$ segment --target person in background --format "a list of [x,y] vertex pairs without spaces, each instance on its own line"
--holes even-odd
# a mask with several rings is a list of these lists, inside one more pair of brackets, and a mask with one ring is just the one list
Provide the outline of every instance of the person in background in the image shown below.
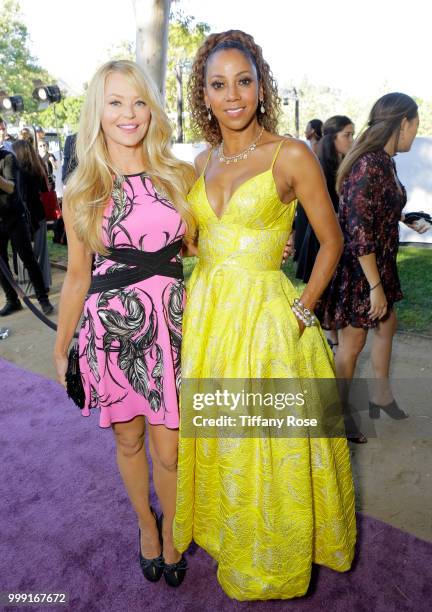
[[[28,271],[30,279],[35,289],[36,296],[44,313],[49,314],[53,312],[53,307],[48,298],[42,274],[32,248],[24,205],[19,197],[17,189],[17,163],[13,154],[0,147],[0,255],[10,272],[8,257],[8,245],[10,240],[14,249],[20,257]],[[17,294],[0,269],[0,282],[6,296],[6,303],[0,311],[0,316],[5,316],[23,308]]]
[[57,161],[54,155],[49,152],[49,147],[48,143],[44,140],[38,139],[38,149],[39,155],[45,167],[48,179],[48,183],[50,191],[55,190],[55,171],[57,168]]
[[12,145],[15,140],[13,136],[8,133],[7,124],[5,120],[0,116],[0,148],[1,148],[7,151],[12,152]]
[[[293,243],[294,247],[293,261],[297,261],[302,247],[308,225],[308,220],[305,212],[300,202],[297,202],[296,215],[293,228],[294,229],[293,234],[290,239]],[[311,149],[316,153],[318,144],[322,136],[322,121],[318,119],[313,119],[308,122],[305,131],[305,137]]]
[[[394,419],[405,419],[408,415],[398,407],[390,386],[389,375],[393,336],[396,330],[396,315],[394,304],[403,298],[397,268],[397,257],[399,241],[399,221],[404,219],[402,210],[406,203],[406,191],[398,179],[393,158],[397,153],[409,151],[417,132],[419,120],[417,103],[404,93],[391,93],[383,96],[373,105],[365,131],[359,137],[340,165],[337,176],[336,189],[339,194],[339,221],[344,237],[344,251],[327,292],[317,306],[316,313],[324,328],[337,330],[339,344],[335,359],[337,378],[347,381],[344,400],[348,399],[349,381],[353,378],[358,358],[365,345],[369,329],[374,331],[371,358],[376,383],[369,406],[370,418],[379,418],[381,410]],[[411,225],[420,234],[428,228]]]
[[[337,170],[342,160],[352,146],[354,133],[354,125],[351,119],[345,116],[337,115],[328,119],[323,126],[323,137],[319,142],[317,153],[326,181],[328,191],[336,213],[338,212],[339,201],[339,197],[336,191],[336,176]],[[297,264],[296,277],[307,283],[310,277],[320,245],[310,224],[311,223],[307,223],[304,239],[297,257]]]
[[43,128],[41,127],[36,127],[35,129],[37,142],[46,140],[45,139],[45,132]]
[[42,272],[47,293],[52,283],[51,272],[51,267],[49,257],[47,239],[47,226],[44,209],[43,205],[40,198],[40,193],[48,191],[46,173],[42,162],[29,141],[23,140],[18,140],[13,145],[13,150],[18,164],[17,185],[18,193],[24,205],[29,212],[31,228],[33,232],[34,252]]
[[313,119],[308,122],[305,131],[305,137],[310,147],[316,155],[318,148],[318,144],[322,137],[322,132],[323,122],[319,119]]
[[31,144],[32,147],[34,147],[34,141],[35,143],[34,137],[30,128],[26,127],[24,127],[20,130],[19,137],[21,139],[27,141]]
[[67,181],[70,174],[74,171],[77,166],[77,161],[75,149],[76,143],[76,134],[71,134],[66,137],[64,148],[63,162],[62,171],[62,181],[65,185]]

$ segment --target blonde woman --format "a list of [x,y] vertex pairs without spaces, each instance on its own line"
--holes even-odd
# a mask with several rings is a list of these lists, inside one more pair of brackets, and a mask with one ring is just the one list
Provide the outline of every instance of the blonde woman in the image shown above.
[[[97,71],[89,86],[81,115],[76,147],[79,164],[68,182],[64,211],[69,253],[68,268],[61,295],[55,357],[59,380],[64,384],[68,348],[79,320],[83,314],[79,339],[80,366],[87,400],[82,414],[88,416],[92,408],[100,407],[100,426],[114,429],[118,466],[132,505],[137,515],[140,531],[140,563],[145,577],[155,583],[163,573],[168,585],[178,586],[185,576],[186,561],[173,545],[172,526],[175,509],[178,430],[178,400],[184,292],[180,251],[184,234],[195,231],[185,198],[193,178],[193,168],[173,157],[170,148],[171,130],[156,89],[136,63],[125,61],[113,61],[105,64]],[[149,469],[143,443],[147,422],[155,488],[163,511],[164,520],[159,520],[149,503]]]

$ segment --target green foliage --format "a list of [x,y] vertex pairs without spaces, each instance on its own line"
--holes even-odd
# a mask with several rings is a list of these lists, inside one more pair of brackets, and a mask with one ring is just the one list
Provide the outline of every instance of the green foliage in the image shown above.
[[136,46],[134,42],[128,41],[121,41],[121,42],[111,46],[106,50],[105,57],[100,61],[100,65],[101,64],[107,61],[114,60],[127,60],[136,61]]
[[[299,117],[300,131],[299,136],[303,137],[305,126],[312,118],[317,118],[323,121],[336,114],[346,115],[352,119],[356,127],[356,131],[359,132],[366,122],[369,109],[368,105],[363,101],[343,95],[341,91],[337,89],[320,85],[314,85],[305,78],[297,87],[299,94]],[[295,121],[294,100],[289,100],[288,106],[282,106],[282,111],[279,130],[282,133],[289,133],[295,136]]]
[[424,100],[415,96],[415,99],[417,103],[419,108],[419,116],[420,120],[418,132],[418,136],[432,136],[432,100]]
[[[300,94],[299,111],[300,137],[303,137],[305,127],[309,120],[317,117],[323,121],[334,115],[341,114],[350,117],[354,122],[357,134],[366,126],[368,115],[374,102],[382,95],[390,91],[389,86],[384,82],[379,90],[369,99],[348,96],[340,90],[334,88],[313,84],[304,78],[302,82],[296,86]],[[432,102],[414,97],[419,106],[420,123],[418,136],[432,136]],[[289,133],[295,136],[295,113],[294,100],[289,100],[288,106],[281,106],[281,114],[279,128],[280,133]]]
[[[168,50],[166,80],[166,110],[174,130],[174,135],[176,139],[177,113],[177,95],[176,66],[182,63],[183,85],[183,134],[185,142],[192,142],[193,134],[190,124],[189,114],[187,108],[186,84],[189,72],[190,66],[199,47],[210,31],[210,26],[205,23],[194,23],[193,16],[185,16],[181,10],[173,10],[170,17],[168,40]],[[135,42],[123,41],[107,49],[105,61],[109,59],[128,59],[135,60],[136,53],[135,48]]]
[[399,249],[398,260],[398,270],[404,297],[396,306],[399,328],[406,331],[432,335],[432,311],[430,305],[430,297],[432,290],[432,249],[425,247],[403,246]]
[[172,123],[176,126],[177,112],[177,97],[176,66],[182,64],[183,84],[183,113],[184,117],[183,124],[183,133],[185,142],[189,142],[193,140],[193,135],[190,123],[189,113],[187,112],[186,83],[190,66],[198,49],[210,31],[210,26],[205,23],[194,23],[194,17],[186,16],[178,12],[171,16],[168,39],[168,57],[166,79],[166,109]]
[[84,95],[79,96],[69,96],[64,98],[58,103],[54,105],[51,105],[46,109],[38,114],[37,121],[38,125],[45,127],[56,127],[57,124],[60,130],[67,125],[69,132],[74,132],[77,130],[81,108],[83,103]]
[[[23,95],[26,112],[21,116],[29,123],[36,118],[37,102],[32,99],[32,93],[34,89],[33,80],[39,79],[46,83],[52,83],[49,73],[38,66],[37,61],[31,54],[28,47],[29,36],[27,28],[22,21],[18,0],[0,0],[0,89],[11,95]],[[10,115],[8,121],[13,122],[19,118],[15,115]]]

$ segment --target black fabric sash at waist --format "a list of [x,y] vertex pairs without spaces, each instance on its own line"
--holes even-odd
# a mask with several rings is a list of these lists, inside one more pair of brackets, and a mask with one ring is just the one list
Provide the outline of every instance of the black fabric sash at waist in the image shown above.
[[108,249],[108,254],[106,258],[115,262],[128,265],[133,267],[119,270],[109,273],[92,276],[92,281],[88,291],[88,295],[114,289],[120,289],[144,280],[153,276],[157,275],[175,278],[179,279],[183,279],[183,267],[181,262],[171,262],[170,260],[180,252],[182,244],[182,238],[154,252],[142,251],[130,248]]

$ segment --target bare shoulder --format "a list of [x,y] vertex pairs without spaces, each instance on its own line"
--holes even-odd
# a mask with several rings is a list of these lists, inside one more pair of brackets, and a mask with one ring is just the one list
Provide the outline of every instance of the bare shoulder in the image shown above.
[[281,147],[279,157],[283,161],[291,164],[305,162],[312,160],[316,160],[316,157],[307,144],[298,139],[289,137],[284,137],[282,146]]
[[198,176],[201,174],[204,169],[207,160],[211,150],[210,146],[207,147],[207,148],[202,151],[196,156],[194,160],[194,164],[197,175]]

